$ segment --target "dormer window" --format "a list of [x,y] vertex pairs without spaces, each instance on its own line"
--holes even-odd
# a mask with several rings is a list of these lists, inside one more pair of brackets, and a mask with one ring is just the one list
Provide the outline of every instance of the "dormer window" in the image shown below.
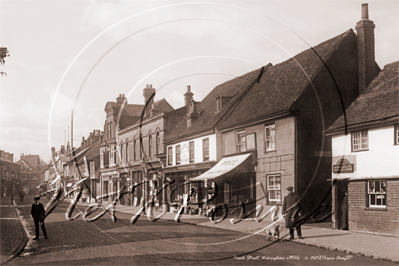
[[216,99],[216,110],[219,111],[221,110],[222,104],[222,100],[223,99],[220,98]]

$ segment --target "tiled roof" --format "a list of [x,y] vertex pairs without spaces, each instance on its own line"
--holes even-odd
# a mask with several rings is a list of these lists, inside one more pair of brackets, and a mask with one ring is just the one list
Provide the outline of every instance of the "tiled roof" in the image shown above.
[[21,159],[25,161],[29,166],[35,166],[40,165],[40,160],[39,155],[23,155],[25,156],[21,156]]
[[300,53],[286,61],[269,68],[262,76],[260,81],[246,96],[234,111],[218,128],[222,130],[242,125],[249,122],[253,122],[266,117],[286,111],[291,111],[290,109],[301,94],[303,94],[317,75],[324,67],[323,61],[327,63],[328,60],[338,48],[339,49],[345,38],[356,38],[355,33],[350,29],[344,33]]
[[[379,74],[370,84],[366,89],[349,107],[346,111],[346,126],[353,126],[371,122],[382,121],[391,118],[399,116],[399,61],[396,61],[385,66],[383,70]],[[345,128],[345,122],[344,115],[343,115],[332,124],[326,132],[327,133]]]
[[95,143],[94,143],[86,153],[85,156],[86,156],[86,160],[89,161],[95,159],[95,158],[100,156],[100,151],[101,141],[99,140]]
[[[270,65],[267,66],[253,71],[219,85],[214,88],[201,102],[197,102],[196,108],[198,113],[198,118],[192,119],[191,126],[187,127],[186,110],[185,106],[175,111],[174,118],[176,122],[170,130],[171,131],[166,132],[166,140],[180,138],[194,134],[198,134],[215,128],[216,126],[242,98],[244,94],[250,90],[257,81],[260,75],[261,71],[265,72],[264,68],[270,67]],[[230,99],[220,111],[217,111],[216,106],[216,99],[220,97],[225,97]],[[177,118],[175,114],[179,114]]]

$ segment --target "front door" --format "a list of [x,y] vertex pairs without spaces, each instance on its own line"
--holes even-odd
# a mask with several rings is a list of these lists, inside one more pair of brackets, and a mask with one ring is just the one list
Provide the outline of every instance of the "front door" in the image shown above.
[[338,201],[338,229],[344,230],[348,230],[348,206],[349,208],[348,201],[348,182],[346,181],[337,181],[337,185]]

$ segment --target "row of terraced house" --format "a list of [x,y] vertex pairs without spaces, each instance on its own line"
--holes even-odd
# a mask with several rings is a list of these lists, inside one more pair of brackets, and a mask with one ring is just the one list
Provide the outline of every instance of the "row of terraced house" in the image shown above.
[[[293,186],[300,197],[303,214],[310,213],[323,203],[328,208],[318,216],[333,220],[333,228],[399,236],[399,165],[396,161],[399,157],[398,62],[386,65],[382,70],[375,61],[374,23],[368,17],[368,5],[363,3],[361,20],[357,23],[355,31],[351,29],[276,65],[269,64],[217,86],[201,101],[196,101],[190,86],[186,87],[182,107],[175,109],[164,99],[156,100],[156,90],[150,83],[143,90],[144,104],[127,104],[127,99],[123,94],[105,105],[105,122],[103,131],[92,131],[88,139],[82,138],[81,148],[55,155],[63,174],[65,188],[71,189],[74,182],[87,178],[82,184],[84,201],[113,201],[117,191],[135,184],[139,184],[132,193],[124,194],[118,204],[137,206],[155,200],[155,206],[173,211],[182,204],[194,214],[212,206],[226,206],[230,216],[238,215],[239,211],[233,212],[236,206],[243,206],[246,213],[262,205],[261,215],[276,205],[280,208],[288,186]],[[204,203],[215,194],[211,201]]]

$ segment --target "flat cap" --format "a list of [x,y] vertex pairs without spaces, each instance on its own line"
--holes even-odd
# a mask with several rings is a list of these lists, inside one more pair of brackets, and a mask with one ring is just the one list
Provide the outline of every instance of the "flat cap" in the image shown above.
[[34,199],[35,200],[40,200],[40,197],[39,196],[35,196]]
[[289,191],[292,191],[293,189],[293,187],[292,186],[288,186],[286,189]]

